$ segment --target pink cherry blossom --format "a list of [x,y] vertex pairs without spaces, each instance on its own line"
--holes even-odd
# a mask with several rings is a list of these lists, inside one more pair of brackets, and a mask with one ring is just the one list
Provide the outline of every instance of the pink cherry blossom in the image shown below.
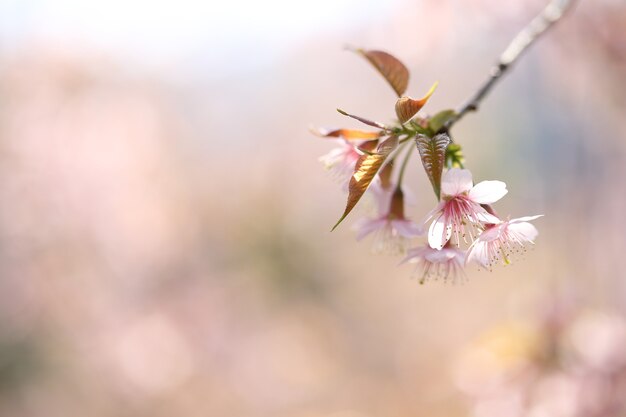
[[424,283],[428,279],[438,279],[449,280],[453,282],[465,277],[463,269],[465,253],[457,248],[447,246],[442,249],[434,249],[427,245],[423,246],[414,248],[409,250],[407,255],[400,263],[418,263],[415,272],[419,275],[420,283]]
[[[367,191],[367,196],[373,203],[376,209],[376,213],[382,214],[389,212],[393,194],[398,186],[395,182],[386,183],[377,175],[372,182]],[[408,206],[415,206],[418,200],[414,192],[408,187],[402,185],[400,186],[403,196],[403,201]]]
[[330,152],[320,157],[319,161],[323,163],[325,168],[330,172],[332,177],[336,179],[343,184],[347,188],[349,180],[353,173],[357,161],[360,156],[360,154],[354,145],[346,140],[342,139],[338,139],[337,142],[340,146],[331,150]]
[[397,254],[405,252],[411,238],[422,235],[424,230],[413,222],[404,216],[404,203],[403,192],[398,187],[392,192],[381,187],[375,194],[375,199],[378,204],[379,214],[373,218],[363,218],[356,222],[353,228],[357,233],[356,237],[357,241],[362,239],[370,234],[374,234],[374,241],[372,249],[374,253]]
[[465,169],[452,168],[444,174],[441,183],[441,201],[426,217],[425,223],[435,218],[430,226],[428,234],[428,242],[432,248],[441,249],[450,239],[453,234],[458,245],[461,237],[464,241],[468,236],[472,242],[478,231],[484,224],[501,222],[498,218],[485,210],[480,204],[492,204],[507,194],[506,183],[499,181],[483,181],[473,186],[472,175],[470,171]]
[[537,228],[528,222],[543,216],[541,215],[536,215],[498,222],[497,224],[489,225],[478,237],[469,248],[466,260],[466,264],[473,261],[486,268],[490,268],[501,260],[505,264],[510,264],[510,257],[513,253],[525,250],[524,244],[529,243],[533,244],[538,234]]
[[[383,181],[377,176],[376,176],[367,190],[368,195],[374,204],[376,212],[376,217],[377,217],[390,211],[393,194],[397,187],[394,183],[387,184],[383,184]],[[404,188],[402,190],[404,194]]]

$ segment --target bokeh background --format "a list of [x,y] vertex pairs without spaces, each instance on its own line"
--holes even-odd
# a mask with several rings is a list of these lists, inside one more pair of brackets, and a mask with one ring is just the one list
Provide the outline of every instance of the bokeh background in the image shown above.
[[[332,234],[328,232],[343,209],[345,193],[323,170],[317,159],[334,145],[309,133],[309,126],[358,126],[334,111],[337,107],[382,121],[393,120],[394,93],[361,58],[344,50],[345,44],[386,50],[401,58],[413,71],[408,93],[419,97],[436,79],[441,83],[424,112],[457,107],[475,90],[508,42],[544,5],[544,0],[292,1],[157,1],[1,0],[0,5],[0,416],[93,416],[356,417],[445,416],[625,416],[624,409],[598,406],[626,396],[623,367],[624,315],[626,311],[626,221],[626,3],[619,0],[586,0],[524,56],[484,103],[479,113],[469,115],[453,129],[476,179],[501,179],[511,192],[496,208],[515,217],[542,213],[536,247],[515,264],[488,272],[470,269],[464,285],[418,284],[410,266],[397,267],[398,258],[370,255],[368,241],[356,243],[348,221]],[[436,202],[416,158],[407,175],[417,201],[408,214],[418,221]],[[575,383],[592,375],[601,385],[588,410],[573,401],[588,389]],[[526,392],[547,374],[553,376],[537,393],[504,401],[511,392]],[[487,387],[493,400],[486,407],[480,389]]]

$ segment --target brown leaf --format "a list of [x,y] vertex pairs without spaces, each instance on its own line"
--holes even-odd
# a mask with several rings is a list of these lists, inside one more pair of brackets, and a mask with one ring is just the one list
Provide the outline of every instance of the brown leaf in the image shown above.
[[337,109],[338,112],[343,115],[352,118],[372,127],[376,127],[382,129],[387,130],[387,127],[383,124],[379,122],[373,121],[357,116],[350,114],[346,112],[341,109]]
[[311,132],[316,135],[321,137],[330,138],[342,138],[348,140],[361,140],[376,139],[381,136],[382,132],[373,132],[351,129],[340,129],[328,130],[322,128],[318,129],[310,128]]
[[369,140],[371,141],[366,141],[359,145],[357,147],[358,150],[366,154],[371,154],[375,151],[378,144],[378,140]]
[[407,89],[409,78],[409,72],[406,66],[399,60],[387,52],[375,50],[370,50],[356,49],[355,51],[367,59],[386,80],[394,90],[398,96],[401,96]]
[[439,82],[435,82],[425,96],[420,99],[413,99],[407,96],[403,96],[398,99],[396,103],[395,108],[397,116],[401,123],[405,123],[409,120],[423,107],[434,92]]
[[380,179],[381,185],[383,189],[388,189],[392,186],[391,178],[393,170],[393,161],[390,161],[382,167],[378,173],[378,175]]
[[389,155],[398,145],[398,136],[392,136],[379,144],[375,153],[362,155],[357,161],[353,175],[350,180],[349,185],[349,192],[346,207],[342,216],[333,227],[331,231],[335,229],[347,216],[357,204],[371,183]]
[[442,171],[444,166],[446,149],[451,141],[447,134],[440,134],[430,138],[424,135],[418,135],[416,139],[416,143],[424,168],[431,183],[438,199],[440,198],[440,192]]

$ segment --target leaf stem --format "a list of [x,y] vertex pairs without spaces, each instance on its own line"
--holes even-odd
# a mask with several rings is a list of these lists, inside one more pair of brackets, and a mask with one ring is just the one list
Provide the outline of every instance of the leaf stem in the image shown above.
[[456,123],[468,113],[477,111],[484,97],[490,92],[493,87],[519,58],[527,48],[537,41],[542,34],[543,34],[563,17],[566,12],[571,9],[576,0],[551,0],[543,10],[527,25],[516,35],[499,58],[497,64],[492,67],[488,77],[474,94],[457,112],[455,116],[447,121],[439,131],[446,132]]
[[405,171],[409,161],[414,149],[414,147],[410,146],[405,156],[401,166],[400,168],[397,185],[397,188],[400,188],[402,183]]

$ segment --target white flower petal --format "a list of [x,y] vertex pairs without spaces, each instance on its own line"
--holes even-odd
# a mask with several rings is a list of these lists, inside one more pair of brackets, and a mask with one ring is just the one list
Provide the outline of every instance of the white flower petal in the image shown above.
[[485,230],[478,235],[477,239],[484,242],[489,242],[494,240],[500,237],[500,235],[502,228],[501,226],[493,226],[495,227],[490,227]]
[[438,203],[436,207],[431,210],[425,217],[423,221],[421,223],[423,228],[426,224],[430,220],[437,214],[442,211],[444,206],[445,206],[445,200],[444,202],[443,200]]
[[490,204],[497,201],[507,194],[506,184],[501,181],[482,181],[474,186],[470,191],[469,194],[470,199],[475,202],[481,204]]
[[515,233],[530,243],[534,243],[534,241],[538,235],[538,231],[533,224],[526,222],[518,222],[520,223],[509,224],[508,230]]
[[455,252],[451,249],[445,248],[440,250],[433,250],[433,249],[424,256],[427,261],[434,263],[445,263],[456,257]]
[[400,261],[398,265],[401,265],[408,262],[415,263],[419,263],[424,261],[424,254],[426,250],[433,250],[429,247],[425,246],[423,247],[416,247],[408,250],[406,256]]
[[318,160],[324,164],[328,168],[337,163],[342,159],[345,153],[344,149],[340,148],[335,148],[327,153],[319,157]]
[[386,220],[384,219],[361,219],[354,224],[353,229],[357,232],[356,237],[357,241],[362,239],[371,233],[380,228],[384,227]]
[[475,215],[471,216],[473,221],[488,224],[499,224],[503,222],[497,217],[483,210],[483,211],[476,212]]
[[452,168],[444,174],[441,183],[441,191],[442,195],[453,196],[466,192],[472,189],[472,175],[469,170],[456,168]]
[[514,219],[510,220],[508,224],[512,224],[522,222],[528,222],[544,216],[545,215],[535,215],[533,216],[527,216]]
[[409,238],[419,236],[424,234],[423,228],[412,222],[408,220],[392,220],[393,227],[397,230],[400,235]]
[[447,228],[444,220],[443,216],[441,216],[432,223],[429,229],[428,237],[428,241],[431,248],[438,249],[442,249],[445,244],[449,240],[451,236],[451,232],[450,228]]
[[382,215],[389,212],[389,210],[391,203],[393,191],[396,188],[393,185],[386,189],[382,187],[382,185],[377,178],[372,183],[368,189],[368,193],[373,199],[376,206],[378,215]]
[[475,262],[484,267],[487,268],[489,267],[489,257],[486,248],[487,242],[483,241],[476,240],[470,247],[466,256],[465,263],[466,264],[473,262]]

